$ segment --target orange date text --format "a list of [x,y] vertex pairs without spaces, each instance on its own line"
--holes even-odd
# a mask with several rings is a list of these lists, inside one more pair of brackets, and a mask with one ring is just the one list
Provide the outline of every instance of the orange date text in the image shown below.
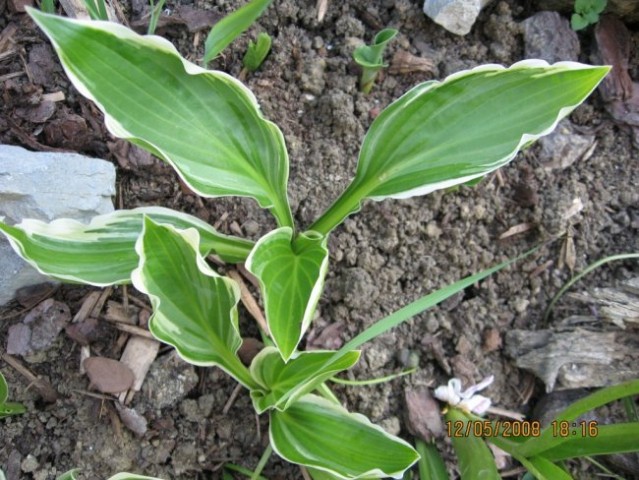
[[489,437],[500,436],[505,438],[510,437],[538,437],[541,433],[541,424],[537,421],[492,421],[486,420],[478,421],[446,421],[446,432],[449,437],[457,438],[474,436],[475,437]]

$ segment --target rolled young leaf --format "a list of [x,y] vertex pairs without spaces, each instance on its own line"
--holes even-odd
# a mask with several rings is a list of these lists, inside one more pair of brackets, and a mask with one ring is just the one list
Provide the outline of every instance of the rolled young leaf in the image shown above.
[[246,261],[246,268],[259,279],[264,302],[267,322],[273,340],[285,361],[291,358],[299,342],[310,324],[323,287],[328,265],[328,251],[326,247],[326,239],[311,232],[307,234],[299,234],[294,241],[292,228],[282,227],[267,234],[258,241]]
[[522,147],[553,130],[558,122],[584,101],[609,71],[609,67],[595,67],[572,62],[563,62],[552,65],[540,60],[525,60],[507,68],[497,65],[486,65],[451,75],[441,82],[433,81],[418,85],[388,107],[376,118],[366,136],[360,152],[355,178],[344,193],[310,229],[325,235],[351,213],[358,210],[363,199],[406,198],[461,184],[482,176],[508,163]]
[[342,407],[320,397],[310,394],[301,398],[284,411],[272,410],[269,433],[271,444],[275,452],[287,461],[324,471],[343,479],[370,478],[382,478],[386,477],[401,478],[404,472],[418,460],[419,454],[405,441],[389,434],[380,427],[373,424],[363,415],[350,413]]
[[251,376],[262,388],[251,391],[251,397],[257,413],[261,413],[270,408],[285,410],[300,397],[310,392],[323,382],[338,373],[352,367],[359,360],[360,351],[352,351],[333,364],[325,365],[334,352],[330,351],[312,351],[300,352],[285,363],[275,347],[266,347],[255,357],[250,367]]
[[219,275],[210,268],[198,251],[199,233],[194,229],[180,231],[173,227],[156,224],[150,218],[145,218],[143,232],[136,244],[136,250],[140,259],[139,267],[132,273],[132,280],[135,287],[150,297],[154,311],[149,323],[149,329],[157,339],[175,347],[179,355],[189,363],[204,366],[219,366],[234,377],[237,381],[250,388],[257,386],[236,354],[242,342],[239,332],[237,306],[240,296],[239,288],[233,280]]
[[271,209],[280,225],[292,226],[293,222],[286,194],[288,174],[288,158],[283,137],[278,127],[263,118],[254,95],[236,79],[222,72],[206,70],[185,60],[169,42],[159,36],[141,36],[121,25],[108,22],[74,20],[46,14],[29,8],[28,13],[50,38],[67,74],[80,93],[94,101],[104,114],[107,127],[111,133],[139,145],[170,164],[192,190],[206,197],[237,195],[255,198],[262,207]]
[[244,261],[253,243],[237,237],[228,236],[218,233],[213,227],[193,216],[161,207],[143,207],[131,210],[120,210],[93,218],[88,225],[69,219],[58,219],[48,224],[42,221],[28,219],[13,227],[0,222],[0,230],[8,239],[14,250],[23,258],[43,274],[68,282],[74,282],[103,286],[130,282],[131,273],[138,265],[139,261],[134,244],[142,231],[143,217],[147,216],[158,223],[172,225],[179,229],[196,228],[200,234],[199,252],[204,255],[214,252],[226,261],[236,263]]

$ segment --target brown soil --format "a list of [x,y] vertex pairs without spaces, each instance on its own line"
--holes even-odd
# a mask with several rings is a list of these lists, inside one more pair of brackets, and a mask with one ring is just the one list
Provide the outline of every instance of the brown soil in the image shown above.
[[[415,361],[420,369],[412,375],[371,387],[334,387],[350,410],[361,412],[393,433],[409,438],[404,415],[404,390],[413,386],[444,384],[451,375],[474,382],[492,373],[497,379],[487,392],[499,407],[528,414],[545,388],[529,374],[517,369],[499,342],[510,328],[541,328],[541,316],[550,299],[570,276],[568,269],[557,267],[565,230],[573,227],[577,271],[604,256],[638,250],[639,208],[639,170],[631,136],[610,121],[595,96],[571,116],[579,126],[596,132],[597,146],[592,155],[564,169],[544,170],[537,147],[529,148],[508,166],[475,186],[402,201],[369,202],[335,231],[330,240],[331,268],[311,335],[315,343],[334,347],[392,311],[442,286],[546,242],[537,253],[373,341],[364,348],[361,362],[347,375],[355,380],[388,375]],[[462,38],[448,33],[421,14],[421,2],[402,0],[368,2],[361,0],[331,1],[323,23],[317,21],[314,2],[276,1],[250,33],[237,41],[212,66],[238,76],[248,38],[264,28],[273,38],[273,50],[262,69],[245,80],[260,100],[266,116],[282,128],[291,158],[289,192],[297,224],[307,226],[336,198],[354,172],[359,145],[374,116],[394,99],[419,82],[485,63],[512,63],[523,58],[523,44],[518,23],[536,12],[530,2],[496,1],[486,8],[470,34]],[[124,469],[164,478],[195,479],[219,478],[225,461],[254,469],[268,441],[266,416],[256,420],[248,395],[242,391],[226,414],[222,411],[236,385],[219,369],[193,368],[173,358],[170,349],[163,349],[144,388],[129,405],[148,420],[149,430],[140,439],[120,424],[112,402],[88,396],[88,379],[79,373],[79,345],[62,334],[55,349],[48,352],[46,362],[28,366],[57,389],[59,400],[48,405],[12,367],[0,365],[11,386],[12,398],[28,405],[29,413],[1,421],[0,428],[0,466],[10,479],[52,479],[71,468],[81,468],[81,478],[104,479]],[[118,166],[118,209],[159,204],[191,213],[232,234],[239,229],[254,240],[274,226],[273,220],[252,201],[235,199],[201,200],[181,188],[176,175],[160,161],[127,154],[104,129],[99,112],[69,85],[48,43],[24,14],[11,14],[0,0],[0,31],[16,25],[11,40],[17,55],[0,62],[0,75],[25,72],[1,83],[0,142],[34,149],[61,148],[111,160]],[[400,29],[400,36],[389,46],[387,59],[400,49],[434,60],[435,73],[384,74],[369,96],[357,92],[358,73],[350,57],[354,46],[387,25]],[[609,285],[637,274],[637,263],[623,262],[599,269],[583,285]],[[198,44],[185,27],[173,25],[162,31],[192,61],[202,55],[203,31]],[[54,114],[43,120],[30,108],[42,93],[63,92],[66,100],[56,103]],[[122,336],[110,327],[93,350],[103,356],[118,358]],[[75,313],[90,288],[63,286],[54,295]],[[300,471],[273,456],[263,473],[268,478],[300,478]],[[8,327],[20,321],[23,307],[13,304],[1,311],[0,342],[4,349]],[[197,0],[191,6],[224,14],[244,2]],[[561,216],[578,196],[585,208],[567,222]],[[499,236],[511,227],[528,222],[532,229],[500,241]],[[556,319],[581,308],[564,300],[558,306]],[[589,61],[590,32],[580,34],[584,61]],[[454,463],[447,439],[438,441],[453,471]],[[256,333],[248,316],[242,319],[245,333]],[[123,289],[115,289],[109,299],[122,302]],[[522,399],[530,385],[536,389],[527,404]],[[636,55],[632,60],[631,73],[639,73]],[[639,31],[633,29],[633,46],[639,44]],[[579,478],[590,478],[595,470],[582,471]]]

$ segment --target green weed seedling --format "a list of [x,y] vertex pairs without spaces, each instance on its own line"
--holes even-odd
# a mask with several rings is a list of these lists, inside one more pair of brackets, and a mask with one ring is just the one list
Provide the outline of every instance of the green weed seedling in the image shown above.
[[8,416],[22,414],[26,412],[25,406],[19,403],[12,402],[8,402],[8,395],[9,391],[8,386],[5,377],[4,377],[0,371],[0,419]]
[[[253,474],[256,479],[272,451],[289,462],[303,466],[314,479],[399,478],[420,458],[416,450],[404,440],[389,434],[362,415],[350,412],[337,401],[324,382],[358,362],[361,345],[509,264],[505,262],[429,294],[382,319],[335,351],[300,351],[299,344],[311,324],[328,269],[328,236],[346,217],[358,211],[366,199],[406,198],[469,182],[508,164],[522,147],[553,130],[559,121],[585,100],[610,69],[568,62],[551,65],[537,60],[520,62],[508,68],[489,64],[416,86],[377,115],[364,140],[353,180],[334,203],[306,229],[297,229],[287,195],[289,160],[282,133],[276,125],[263,117],[255,97],[241,82],[223,72],[207,70],[185,60],[169,42],[157,36],[141,36],[118,24],[67,19],[29,9],[29,14],[50,39],[73,85],[100,108],[111,133],[146,149],[173,167],[190,189],[205,197],[248,196],[272,214],[278,226],[255,242],[221,233],[194,216],[158,207],[121,210],[94,218],[88,225],[62,218],[48,224],[29,218],[14,226],[0,222],[0,228],[18,254],[42,272],[63,281],[101,286],[130,283],[149,297],[154,310],[148,326],[155,338],[174,347],[184,360],[198,366],[219,366],[248,390],[256,413],[269,415],[269,446]],[[243,263],[259,282],[271,342],[246,367],[236,354],[242,342],[238,319],[239,286],[233,279],[218,274],[205,259],[212,253],[228,263]]]
[[256,42],[250,41],[248,45],[247,50],[243,58],[243,65],[245,70],[252,72],[257,71],[266,58],[271,48],[272,40],[269,34],[265,32],[261,32],[258,36]]
[[378,74],[380,70],[389,66],[382,61],[383,53],[387,45],[398,33],[397,29],[388,28],[379,32],[375,37],[371,45],[363,45],[355,49],[353,53],[353,57],[356,63],[361,67],[362,71],[360,82],[360,90],[367,95],[371,91]]
[[[619,399],[630,399],[639,394],[639,379],[618,385],[604,388],[572,404],[546,426],[537,421],[488,420],[480,416],[490,408],[490,399],[476,393],[493,381],[491,376],[485,381],[462,392],[460,380],[452,379],[447,386],[440,387],[435,390],[435,396],[448,404],[445,413],[447,433],[451,440],[459,462],[459,469],[462,480],[485,479],[501,479],[487,442],[493,444],[506,452],[522,464],[534,478],[541,480],[573,480],[562,462],[569,459],[639,451],[639,424],[635,414],[629,416],[630,422],[604,425],[594,421],[580,421],[579,417],[592,410]],[[441,470],[422,475],[422,479],[448,480],[447,472]]]
[[242,7],[228,15],[214,25],[207,37],[205,44],[205,52],[202,62],[204,67],[212,60],[236,38],[250,27],[272,2],[274,0],[252,0]]
[[571,28],[576,31],[581,30],[589,26],[598,22],[600,14],[604,11],[607,5],[607,0],[575,0],[574,8],[574,12],[571,18]]

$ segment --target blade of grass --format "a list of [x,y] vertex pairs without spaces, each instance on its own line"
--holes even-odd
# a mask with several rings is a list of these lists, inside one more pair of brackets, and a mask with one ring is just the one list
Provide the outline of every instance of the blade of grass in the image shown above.
[[[555,420],[571,422],[584,413],[621,398],[639,394],[639,380],[634,380],[602,389],[577,401],[572,404],[558,415]],[[529,439],[524,443],[517,447],[517,452],[521,455],[528,457],[535,455],[541,452],[555,448],[566,441],[567,439],[553,435],[552,427],[549,426],[542,431],[540,437],[533,437]]]
[[271,4],[272,0],[253,0],[242,7],[228,15],[213,26],[205,42],[205,53],[202,61],[204,66],[214,58],[236,38],[243,32],[248,29],[251,25],[263,12],[267,7]]
[[358,348],[365,343],[371,340],[441,302],[481,280],[527,256],[536,251],[538,247],[524,253],[513,259],[504,262],[458,281],[452,284],[439,289],[411,303],[378,321],[374,324],[349,341],[328,360],[327,363],[333,363],[347,353]]

